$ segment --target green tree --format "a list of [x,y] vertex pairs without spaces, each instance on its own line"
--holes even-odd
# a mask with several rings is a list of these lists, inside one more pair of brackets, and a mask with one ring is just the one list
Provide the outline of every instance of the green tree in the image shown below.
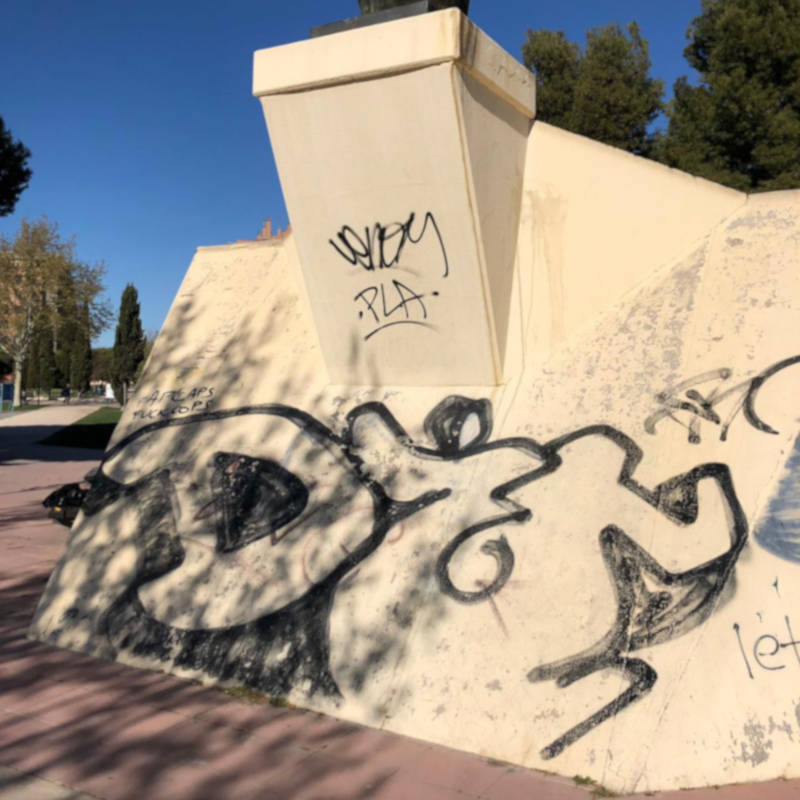
[[135,381],[138,381],[142,374],[152,351],[159,332],[156,330],[149,330],[144,332],[144,337],[143,358],[136,372]]
[[31,152],[19,140],[14,141],[9,130],[5,126],[4,120],[0,116],[0,216],[5,216],[12,213],[20,194],[27,188],[32,172],[27,164]]
[[115,333],[113,352],[114,387],[118,400],[123,403],[127,401],[129,387],[135,379],[138,368],[144,359],[145,341],[140,316],[140,308],[137,291],[132,284],[127,284],[122,294],[118,322]]
[[35,365],[37,381],[36,385],[49,397],[50,391],[57,385],[58,379],[56,362],[53,343],[53,332],[47,320],[43,319],[37,330],[37,361]]
[[522,52],[525,64],[537,75],[537,118],[636,154],[647,155],[653,149],[654,138],[647,130],[662,109],[663,81],[650,77],[649,47],[636,22],[632,22],[623,30],[617,23],[588,30],[584,51],[566,39],[562,31],[529,30]]
[[91,380],[100,380],[108,382],[112,382],[114,377],[113,360],[113,348],[108,347],[104,348],[92,348],[91,363]]
[[[98,335],[110,322],[110,312],[107,302],[102,298],[104,265],[88,266],[75,259],[74,243],[62,241],[54,224],[44,218],[32,223],[24,219],[14,239],[0,237],[0,318],[4,322],[0,328],[0,348],[13,359],[15,374],[14,406],[20,403],[24,365],[37,331],[50,339],[49,353],[40,352],[36,360],[53,357],[53,367],[58,368],[55,355],[61,348],[59,333],[67,323],[74,332],[80,324],[88,324],[90,338]],[[37,366],[35,372],[37,379],[42,375]],[[86,323],[85,307],[89,312]]]
[[[71,248],[59,238],[56,227],[46,220],[33,223],[24,220],[14,240],[0,238],[0,318],[4,319],[0,332],[0,347],[11,356],[15,365],[14,405],[19,406],[22,380],[22,369],[35,335],[39,335],[54,299],[60,277],[69,270]],[[39,366],[35,374],[39,379]]]
[[70,366],[69,379],[72,389],[80,393],[89,390],[92,370],[92,353],[90,333],[90,313],[88,305],[84,304],[81,315],[82,319],[76,327],[76,334],[70,348]]
[[537,118],[566,129],[573,130],[571,116],[581,59],[581,52],[578,45],[568,40],[563,31],[551,31],[543,29],[537,31],[529,30],[526,41],[522,49],[523,60],[527,67],[536,73],[536,94]]
[[660,157],[668,164],[738,189],[753,191],[800,187],[800,0],[703,0],[701,14],[692,21],[687,33],[689,44],[683,52],[689,63],[699,73],[700,83],[693,87],[685,76],[675,83],[667,133],[661,147]]

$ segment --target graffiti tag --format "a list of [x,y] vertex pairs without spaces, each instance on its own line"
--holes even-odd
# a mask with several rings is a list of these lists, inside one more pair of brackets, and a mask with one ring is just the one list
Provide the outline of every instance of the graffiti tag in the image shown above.
[[188,389],[182,388],[167,390],[155,390],[138,400],[133,415],[133,419],[140,419],[155,420],[178,416],[183,416],[209,410],[211,408],[215,391],[214,387],[199,386]]
[[784,615],[784,621],[788,638],[785,642],[780,640],[779,636],[771,633],[758,635],[754,640],[751,647],[745,647],[745,636],[739,623],[734,623],[733,628],[741,656],[748,675],[750,679],[755,679],[755,675],[762,671],[767,672],[778,671],[786,668],[786,649],[791,648],[799,666],[800,664],[800,640],[796,639],[793,633],[789,615]]
[[[732,377],[732,370],[728,368],[716,369],[699,374],[659,392],[655,398],[661,406],[644,421],[645,430],[651,435],[655,434],[657,424],[667,417],[688,430],[688,442],[695,444],[701,442],[700,425],[704,421],[720,427],[720,441],[726,441],[731,424],[740,412],[751,426],[760,431],[771,434],[779,433],[759,416],[755,408],[755,402],[759,391],[767,380],[783,370],[800,362],[800,355],[777,362],[756,376],[732,385],[727,383]],[[733,402],[727,414],[723,416],[719,406],[729,399]],[[712,388],[701,391],[698,387],[712,383]],[[690,415],[688,424],[680,417],[682,413]]]
[[[395,222],[385,225],[377,222],[371,227],[365,226],[361,235],[349,225],[343,226],[329,243],[347,263],[371,273],[384,270],[401,268],[401,258],[407,246],[420,244],[429,230],[435,239],[441,259],[441,279],[446,279],[450,272],[445,245],[434,215],[429,210],[415,227],[416,214],[412,211],[404,222]],[[372,327],[363,336],[364,342],[384,329],[397,325],[405,324],[432,327],[428,320],[428,309],[425,302],[425,297],[437,297],[439,292],[422,293],[396,278],[389,280],[377,280],[356,293],[353,299],[358,308],[358,319],[367,321]]]
[[[308,413],[288,405],[267,404],[160,419],[127,435],[107,451],[82,508],[85,515],[92,516],[125,499],[139,516],[138,560],[134,577],[102,615],[101,632],[114,652],[130,651],[245,684],[266,693],[284,695],[297,686],[335,698],[343,696],[330,669],[329,617],[339,585],[382,545],[393,526],[452,495],[454,486],[423,487],[409,500],[397,500],[357,443],[354,428],[362,417],[373,417],[394,447],[418,460],[461,463],[492,450],[507,449],[534,461],[532,468],[510,480],[501,476],[487,496],[494,510],[451,536],[437,557],[434,573],[441,593],[456,603],[471,604],[490,600],[506,586],[516,564],[513,550],[505,536],[492,533],[510,525],[532,525],[532,510],[511,495],[561,468],[564,447],[591,436],[613,443],[625,456],[616,481],[623,488],[677,525],[693,524],[700,514],[698,485],[705,480],[715,483],[726,505],[729,546],[721,555],[680,572],[670,572],[617,525],[607,524],[597,535],[617,606],[614,624],[593,646],[558,661],[532,666],[526,674],[530,682],[554,681],[560,689],[602,670],[616,669],[629,684],[619,695],[540,750],[542,758],[551,758],[652,690],[658,674],[636,651],[671,640],[702,624],[717,607],[717,598],[729,582],[747,535],[747,525],[726,464],[705,463],[649,488],[633,476],[644,453],[630,437],[609,425],[583,427],[543,444],[529,437],[492,438],[492,406],[489,400],[450,395],[430,410],[423,424],[428,443],[415,443],[383,403],[364,403],[350,410],[345,431],[337,434]],[[179,568],[187,557],[174,514],[178,499],[169,464],[129,484],[107,476],[103,466],[134,442],[165,428],[215,423],[248,415],[266,415],[288,426],[334,454],[350,479],[372,497],[372,521],[355,547],[342,549],[318,576],[281,604],[242,623],[223,627],[179,627],[160,620],[146,609],[139,594],[142,588]],[[333,523],[337,510],[314,507],[313,488],[275,460],[221,450],[211,457],[207,504],[194,518],[215,533],[217,558],[264,540],[279,548],[290,529],[300,528],[322,512]],[[486,536],[476,553],[494,560],[495,576],[475,589],[458,588],[451,575],[451,562],[467,542],[480,534]]]

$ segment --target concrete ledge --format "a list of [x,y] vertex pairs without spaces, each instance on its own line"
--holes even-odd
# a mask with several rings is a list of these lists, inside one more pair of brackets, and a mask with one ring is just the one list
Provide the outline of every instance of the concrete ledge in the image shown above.
[[254,55],[253,94],[258,97],[322,87],[404,72],[450,61],[456,62],[483,83],[492,88],[528,118],[533,118],[535,109],[535,81],[533,75],[472,23],[456,7],[304,41],[256,51]]

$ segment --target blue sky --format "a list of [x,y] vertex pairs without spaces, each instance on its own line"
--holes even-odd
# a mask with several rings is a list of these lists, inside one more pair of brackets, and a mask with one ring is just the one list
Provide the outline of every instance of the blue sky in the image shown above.
[[[358,0],[228,0],[3,0],[0,21],[0,112],[15,138],[21,139],[32,152],[33,178],[12,215],[0,218],[0,234],[13,235],[22,218],[35,219],[43,215],[58,223],[63,238],[75,237],[79,259],[107,264],[107,293],[116,310],[124,284],[132,281],[139,292],[144,329],[159,329],[196,248],[255,237],[268,216],[275,226],[286,227],[287,217],[259,103],[251,95],[252,51],[305,38],[311,26],[358,15]],[[700,0],[654,3],[630,0],[578,0],[546,4],[520,0],[471,0],[470,18],[516,58],[529,28],[560,29],[582,45],[586,28],[636,19],[650,45],[654,76],[664,78],[669,89],[675,78],[690,71],[682,56],[687,26],[700,10]],[[105,347],[113,343],[113,326],[95,343]]]

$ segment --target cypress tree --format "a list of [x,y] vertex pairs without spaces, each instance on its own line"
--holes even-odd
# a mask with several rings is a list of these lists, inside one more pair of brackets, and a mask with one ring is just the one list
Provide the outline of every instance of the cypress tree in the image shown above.
[[118,322],[115,333],[115,340],[113,349],[114,389],[120,402],[126,402],[129,387],[135,378],[138,367],[144,359],[145,341],[140,316],[140,308],[137,291],[132,284],[127,284],[122,294]]

